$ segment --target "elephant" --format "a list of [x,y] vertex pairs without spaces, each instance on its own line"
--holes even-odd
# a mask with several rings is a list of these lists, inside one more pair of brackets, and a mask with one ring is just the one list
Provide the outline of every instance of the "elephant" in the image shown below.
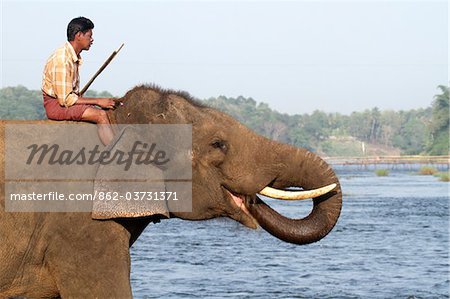
[[[257,134],[225,113],[209,107],[192,97],[188,93],[164,89],[154,85],[141,85],[130,90],[122,97],[117,99],[117,108],[107,112],[112,124],[192,124],[192,211],[187,212],[167,210],[141,215],[125,215],[95,218],[90,212],[37,212],[31,213],[5,212],[5,125],[9,121],[2,121],[0,127],[1,203],[0,212],[0,297],[53,298],[65,297],[86,298],[132,298],[130,279],[130,248],[147,226],[171,218],[196,221],[222,217],[228,217],[249,228],[255,229],[259,226],[281,240],[296,244],[307,244],[318,241],[327,235],[334,227],[340,215],[342,204],[342,193],[338,178],[330,166],[317,155],[307,150],[271,140]],[[258,194],[267,187],[281,190],[296,187],[310,191],[330,184],[332,189],[310,194],[313,198],[312,212],[303,219],[292,219],[282,216],[265,203]],[[35,123],[57,123],[48,120]]]

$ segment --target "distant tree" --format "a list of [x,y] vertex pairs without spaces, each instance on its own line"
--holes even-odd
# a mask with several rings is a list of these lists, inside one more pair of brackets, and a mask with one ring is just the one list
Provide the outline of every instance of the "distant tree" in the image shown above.
[[399,112],[392,111],[382,111],[380,119],[381,124],[380,141],[383,145],[388,146],[393,146],[393,138],[397,135],[400,130],[402,123],[402,119]]
[[364,141],[369,141],[371,135],[372,125],[372,121],[369,109],[363,112],[355,112],[351,113],[348,131],[349,131],[350,135]]
[[331,113],[333,114],[328,114],[328,122],[330,131],[329,134],[333,136],[346,136],[348,135],[348,131],[350,119],[349,116],[345,115],[341,115],[340,113]]
[[87,97],[98,98],[106,97],[110,98],[114,96],[113,95],[107,91],[98,92],[94,90],[89,90],[83,95]]
[[432,115],[431,122],[429,126],[430,136],[429,138],[428,153],[432,155],[445,155],[449,154],[449,101],[450,103],[449,94],[449,87],[441,85],[437,87],[443,92],[435,96],[435,98],[432,104]]
[[8,87],[0,89],[0,119],[45,119],[46,117],[45,111],[43,105],[42,92],[29,90],[25,87],[20,85],[16,87]]
[[369,114],[370,116],[370,130],[369,141],[374,142],[378,142],[381,131],[380,128],[381,128],[380,117],[381,119],[381,114],[378,108],[376,107],[371,110]]
[[426,147],[427,135],[427,129],[426,125],[427,121],[431,116],[431,110],[418,109],[420,110],[400,111],[399,113],[401,124],[400,128],[396,131],[392,139],[392,146],[398,147],[402,149],[403,153],[408,154],[419,154],[424,152]]

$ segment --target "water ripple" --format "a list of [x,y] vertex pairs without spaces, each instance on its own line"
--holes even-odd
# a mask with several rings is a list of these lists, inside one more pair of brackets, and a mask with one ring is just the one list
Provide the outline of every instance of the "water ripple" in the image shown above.
[[[395,173],[386,178],[377,177],[371,173],[340,173],[341,182],[344,193],[344,204],[341,217],[333,232],[320,242],[306,246],[297,246],[279,241],[261,229],[250,230],[230,220],[222,219],[200,222],[191,222],[172,219],[148,227],[131,250],[132,268],[131,279],[135,298],[335,298],[449,298],[449,208],[448,185],[433,178],[413,175],[406,173]],[[273,207],[285,215],[298,218],[310,212],[312,204],[290,203],[268,200]]]

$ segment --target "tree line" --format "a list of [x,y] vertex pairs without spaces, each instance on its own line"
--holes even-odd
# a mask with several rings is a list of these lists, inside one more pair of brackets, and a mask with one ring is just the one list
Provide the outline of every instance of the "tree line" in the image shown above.
[[[396,148],[403,154],[449,155],[449,86],[439,85],[438,93],[432,101],[430,107],[405,111],[382,111],[376,107],[360,112],[354,112],[348,115],[337,113],[327,113],[317,110],[310,114],[297,114],[291,115],[280,113],[272,109],[265,103],[259,103],[253,99],[243,97],[231,98],[224,96],[210,98],[202,101],[205,104],[229,114],[258,133],[269,138],[309,149],[328,156],[343,155],[360,155],[364,154],[360,149],[359,144],[373,145]],[[41,91],[29,90],[23,86],[0,88],[0,119],[46,119],[45,112],[42,105],[42,96]],[[93,97],[111,97],[111,93],[103,92],[88,91],[86,96]]]
[[347,152],[339,153],[339,143],[332,140],[352,140],[358,143],[364,142],[369,145],[378,145],[389,147],[398,148],[402,154],[413,155],[423,154],[438,155],[449,155],[449,87],[442,85],[438,87],[440,93],[436,95],[430,107],[405,111],[395,111],[389,110],[381,111],[377,107],[360,112],[354,112],[349,115],[345,115],[338,113],[327,113],[317,110],[310,114],[297,114],[293,115],[283,114],[271,109],[264,103],[257,103],[254,99],[241,97],[235,98],[228,98],[223,96],[206,100],[206,104],[221,110],[231,115],[260,134],[272,139],[317,151],[329,156],[339,154],[347,155],[352,154],[357,155],[363,152],[348,147],[343,149]]

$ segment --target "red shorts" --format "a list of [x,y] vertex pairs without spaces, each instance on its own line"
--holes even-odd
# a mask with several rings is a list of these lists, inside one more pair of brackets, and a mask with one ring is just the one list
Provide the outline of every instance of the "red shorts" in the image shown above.
[[48,119],[57,120],[69,120],[80,121],[82,120],[82,116],[86,109],[94,107],[93,105],[78,104],[67,107],[61,106],[56,98],[51,97],[44,93],[43,94],[43,100],[46,113]]

